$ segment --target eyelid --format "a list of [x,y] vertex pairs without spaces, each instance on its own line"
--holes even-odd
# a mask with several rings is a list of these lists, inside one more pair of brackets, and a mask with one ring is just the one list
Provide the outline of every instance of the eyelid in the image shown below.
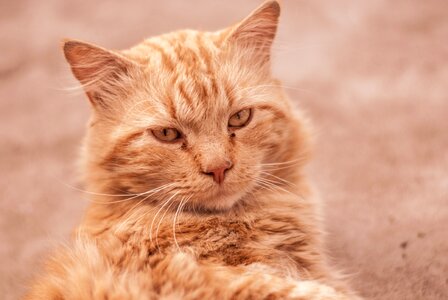
[[252,113],[254,111],[254,107],[250,106],[244,106],[236,109],[232,109],[230,114],[229,117],[229,118],[236,114],[237,113],[241,111],[249,109]]

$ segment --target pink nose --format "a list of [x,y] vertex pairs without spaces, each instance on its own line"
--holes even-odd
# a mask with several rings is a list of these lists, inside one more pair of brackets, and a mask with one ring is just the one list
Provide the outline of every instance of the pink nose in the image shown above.
[[213,179],[216,183],[221,184],[224,180],[225,176],[225,172],[232,167],[232,163],[229,161],[225,163],[225,164],[215,168],[202,172],[207,175],[213,176]]

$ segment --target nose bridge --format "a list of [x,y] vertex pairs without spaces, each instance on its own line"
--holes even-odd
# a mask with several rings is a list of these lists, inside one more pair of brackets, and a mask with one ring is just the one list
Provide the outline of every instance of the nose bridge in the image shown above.
[[214,169],[230,164],[231,160],[228,142],[221,138],[213,137],[207,136],[209,137],[205,137],[199,141],[197,150],[198,150],[199,163],[203,171],[208,172]]

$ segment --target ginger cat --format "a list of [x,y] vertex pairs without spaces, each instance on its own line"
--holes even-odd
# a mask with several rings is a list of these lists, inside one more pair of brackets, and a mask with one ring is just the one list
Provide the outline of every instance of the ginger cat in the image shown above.
[[304,117],[294,109],[270,70],[270,48],[276,34],[280,8],[276,0],[264,4],[235,26],[216,32],[179,31],[148,39],[126,51],[112,51],[79,41],[67,40],[62,47],[74,75],[83,85],[93,111],[84,146],[82,159],[86,186],[92,202],[77,230],[73,245],[59,250],[48,263],[47,271],[36,280],[26,299],[359,299],[327,264],[323,247],[317,201],[312,194],[301,169],[309,156],[309,131]]

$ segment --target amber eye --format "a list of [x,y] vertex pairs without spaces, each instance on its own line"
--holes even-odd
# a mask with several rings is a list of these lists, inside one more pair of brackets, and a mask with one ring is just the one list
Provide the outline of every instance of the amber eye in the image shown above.
[[242,127],[246,126],[249,122],[251,118],[252,113],[251,109],[243,109],[230,117],[228,124],[229,127],[234,127],[239,128],[237,127]]
[[158,129],[152,130],[152,134],[158,139],[165,142],[173,142],[180,138],[181,136],[180,132],[177,130],[173,128],[160,128],[162,129]]

